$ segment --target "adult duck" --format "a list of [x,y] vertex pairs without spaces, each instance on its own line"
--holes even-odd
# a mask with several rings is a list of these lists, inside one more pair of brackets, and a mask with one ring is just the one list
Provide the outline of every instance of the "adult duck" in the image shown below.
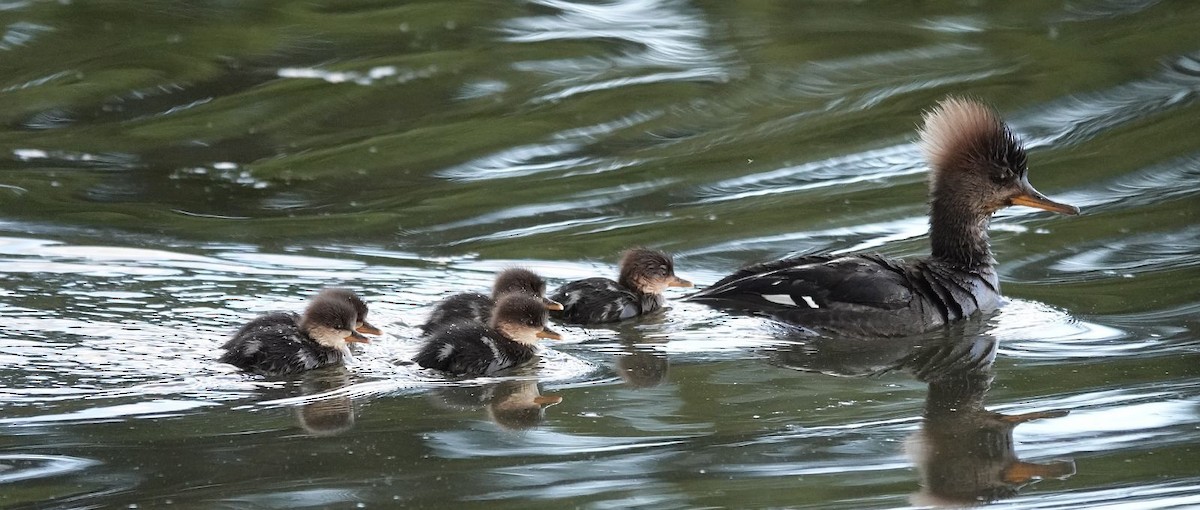
[[724,309],[764,315],[818,333],[873,337],[903,336],[931,330],[975,314],[992,311],[1001,304],[998,279],[987,233],[991,216],[1000,209],[1017,204],[1064,214],[1078,214],[1076,207],[1051,200],[1032,187],[1028,181],[1026,155],[1021,143],[993,110],[977,101],[953,97],[943,100],[925,115],[919,143],[930,168],[930,227],[931,257],[903,261],[874,254],[846,255],[806,255],[753,265],[742,269],[686,299]]

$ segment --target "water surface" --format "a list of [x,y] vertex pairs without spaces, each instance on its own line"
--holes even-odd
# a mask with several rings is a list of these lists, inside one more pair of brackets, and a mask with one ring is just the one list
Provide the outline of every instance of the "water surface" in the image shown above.
[[[895,508],[975,502],[1015,508],[1178,508],[1200,505],[1200,292],[1200,138],[1200,3],[1147,1],[845,3],[612,0],[436,1],[424,2],[0,2],[0,276],[0,506],[13,507],[162,506],[264,508],[383,507],[438,508]],[[1007,304],[997,313],[930,336],[879,342],[797,338],[767,322],[677,301],[666,313],[607,328],[562,327],[566,341],[545,344],[539,363],[493,378],[457,381],[411,366],[418,326],[435,300],[456,291],[486,289],[495,271],[515,264],[535,268],[554,284],[611,273],[621,249],[643,244],[674,252],[678,274],[703,286],[746,263],[813,251],[927,254],[924,166],[913,140],[921,111],[949,93],[976,96],[997,106],[1030,148],[1031,180],[1042,192],[1085,211],[1074,218],[1014,207],[996,216],[991,231]],[[370,302],[372,322],[387,331],[346,366],[287,380],[256,379],[215,363],[219,345],[243,322],[266,310],[300,310],[309,295],[329,284],[353,287]],[[556,406],[530,406],[537,394],[562,397]]]

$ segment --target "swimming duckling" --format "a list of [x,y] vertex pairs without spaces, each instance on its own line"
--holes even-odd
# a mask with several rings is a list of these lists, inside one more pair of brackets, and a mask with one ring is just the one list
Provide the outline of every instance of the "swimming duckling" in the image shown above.
[[486,375],[521,364],[533,359],[538,338],[561,339],[560,335],[546,327],[547,311],[542,300],[525,294],[510,294],[502,296],[497,302],[488,326],[472,320],[457,321],[434,331],[414,360],[421,366],[461,375]]
[[561,303],[563,307],[561,314],[554,314],[566,322],[580,324],[594,324],[619,321],[650,313],[662,308],[666,302],[662,292],[668,287],[691,287],[691,282],[675,276],[672,257],[664,252],[643,248],[635,248],[625,252],[620,263],[620,273],[618,281],[600,277],[584,279],[563,285],[551,295],[551,299]]
[[1000,303],[999,285],[987,231],[992,214],[1007,206],[1022,205],[1065,214],[1078,214],[1078,208],[1050,200],[1028,184],[1025,151],[1016,137],[993,110],[975,100],[947,97],[925,115],[919,141],[930,167],[930,257],[909,261],[893,259],[876,254],[852,255],[806,255],[746,267],[686,299],[729,310],[765,315],[812,331],[866,337],[903,336],[931,330],[972,315],[996,310]]
[[491,297],[478,293],[462,293],[453,295],[440,302],[431,313],[426,323],[421,326],[423,336],[457,321],[469,320],[484,324],[488,323],[496,300],[505,294],[520,293],[540,298],[547,310],[562,310],[561,303],[545,298],[546,282],[538,275],[530,270],[522,268],[507,268],[496,275]]
[[218,360],[250,372],[270,376],[293,374],[326,366],[339,364],[350,354],[348,343],[366,343],[370,341],[360,333],[381,334],[380,330],[365,322],[367,306],[354,292],[343,289],[326,289],[313,298],[303,313],[274,312],[258,317],[240,328],[221,348],[226,351]]

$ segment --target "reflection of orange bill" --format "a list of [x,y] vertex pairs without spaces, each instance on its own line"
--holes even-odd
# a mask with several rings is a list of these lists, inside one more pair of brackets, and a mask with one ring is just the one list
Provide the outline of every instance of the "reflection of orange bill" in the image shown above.
[[345,337],[344,340],[351,343],[370,343],[369,339],[355,331],[352,331],[350,335]]
[[1053,410],[1051,411],[1045,411],[1021,414],[1017,415],[1008,415],[1001,417],[1001,420],[1007,423],[1019,424],[1034,420],[1048,418],[1056,418],[1065,416],[1069,414],[1070,410]]
[[545,406],[554,405],[559,403],[563,400],[561,396],[555,395],[541,395],[533,399],[534,403]]
[[1035,480],[1049,478],[1064,478],[1075,474],[1076,471],[1074,461],[1058,461],[1047,464],[1037,464],[1018,461],[1004,468],[1002,472],[1002,478],[1005,483],[1016,485],[1023,484]]

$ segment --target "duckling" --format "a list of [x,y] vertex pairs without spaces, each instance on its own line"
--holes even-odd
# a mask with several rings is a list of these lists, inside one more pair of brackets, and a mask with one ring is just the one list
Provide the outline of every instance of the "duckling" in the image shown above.
[[562,304],[544,297],[547,283],[538,275],[530,270],[522,268],[507,268],[496,275],[491,297],[477,293],[462,293],[453,295],[440,302],[431,313],[426,323],[421,326],[422,335],[427,335],[436,330],[458,321],[469,320],[484,324],[488,323],[496,300],[505,294],[520,293],[540,298],[547,310],[562,310]]
[[218,360],[250,372],[268,376],[286,375],[342,363],[344,358],[350,355],[348,343],[369,343],[368,339],[360,333],[381,334],[380,330],[365,322],[368,307],[357,295],[346,289],[326,289],[313,298],[303,313],[274,312],[256,318],[239,329],[221,348],[226,351]]
[[546,327],[547,311],[542,300],[525,294],[506,294],[497,301],[489,325],[470,320],[454,322],[434,331],[414,360],[420,366],[462,375],[488,375],[526,362],[533,359],[538,338],[561,339],[560,335]]
[[664,252],[643,248],[634,248],[625,252],[620,263],[620,273],[618,281],[600,277],[579,280],[563,285],[551,295],[551,299],[561,303],[563,307],[561,314],[555,314],[565,322],[580,324],[595,324],[620,321],[659,310],[665,305],[665,299],[662,293],[667,287],[692,287],[691,282],[675,276],[672,257]]
[[1026,154],[1019,140],[992,109],[974,100],[949,97],[925,114],[919,142],[930,167],[930,257],[907,261],[874,254],[846,255],[816,254],[751,265],[728,276],[686,299],[733,311],[764,315],[810,332],[865,337],[897,337],[932,330],[976,314],[993,311],[1001,304],[1000,289],[987,231],[992,214],[1006,206],[1021,205],[1069,215],[1079,214],[1078,208],[1049,199],[1031,186],[1028,180]]

